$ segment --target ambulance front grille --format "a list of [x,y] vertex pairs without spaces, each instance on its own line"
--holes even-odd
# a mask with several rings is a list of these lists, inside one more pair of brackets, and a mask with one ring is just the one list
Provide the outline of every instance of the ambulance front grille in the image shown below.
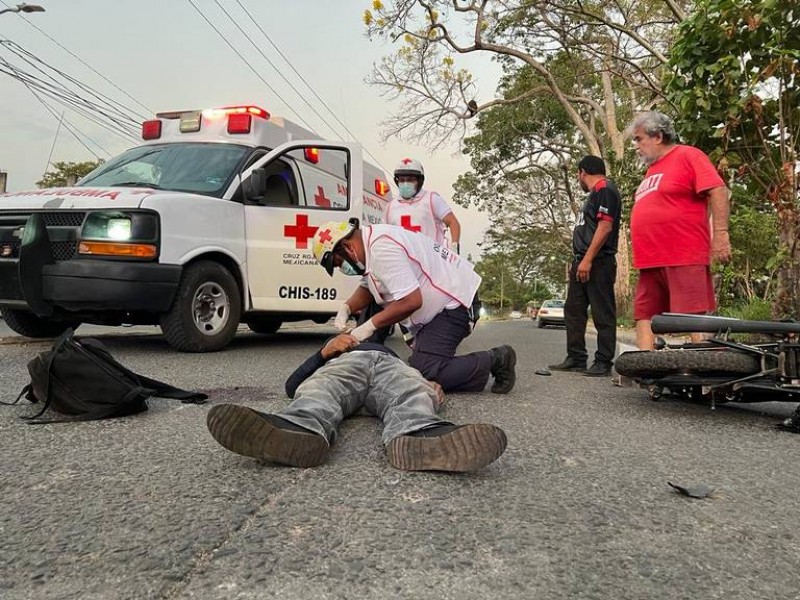
[[[54,260],[59,261],[70,260],[76,256],[80,230],[86,216],[86,212],[80,211],[60,211],[56,212],[43,212],[39,213],[43,218],[51,240],[50,246]],[[0,259],[18,259],[21,244],[20,233],[20,228],[24,226],[31,213],[24,213],[0,211]]]

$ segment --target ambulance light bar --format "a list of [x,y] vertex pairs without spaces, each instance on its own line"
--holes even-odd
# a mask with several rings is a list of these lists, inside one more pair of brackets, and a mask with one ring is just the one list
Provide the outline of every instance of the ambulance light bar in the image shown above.
[[318,148],[306,147],[304,151],[305,160],[313,164],[319,163],[320,153]]
[[390,192],[389,184],[379,179],[375,179],[375,190],[378,195],[384,196]]
[[244,106],[233,106],[203,110],[203,116],[207,118],[220,118],[235,114],[247,114],[269,120],[270,114],[263,109],[255,106],[246,105]]
[[270,114],[262,108],[250,105],[243,105],[191,111],[180,111],[162,112],[156,114],[157,119],[144,122],[142,128],[142,139],[147,140],[160,138],[162,133],[162,123],[159,119],[180,120],[179,129],[181,133],[197,132],[201,130],[203,120],[213,120],[227,118],[227,133],[232,134],[249,134],[252,127],[252,118],[257,117],[267,120],[271,118]]

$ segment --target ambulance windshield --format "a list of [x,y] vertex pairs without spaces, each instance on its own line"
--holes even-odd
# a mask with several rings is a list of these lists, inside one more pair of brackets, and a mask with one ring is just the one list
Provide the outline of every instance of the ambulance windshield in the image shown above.
[[119,186],[138,187],[189,192],[219,197],[223,195],[240,165],[252,150],[247,146],[213,143],[193,143],[173,144],[149,145],[131,149],[103,164],[80,181],[79,186],[107,187]]

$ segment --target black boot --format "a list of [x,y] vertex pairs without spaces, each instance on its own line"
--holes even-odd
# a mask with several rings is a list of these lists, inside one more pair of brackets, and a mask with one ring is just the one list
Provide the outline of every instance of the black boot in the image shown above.
[[387,446],[387,454],[390,464],[397,469],[413,471],[436,471],[465,472],[477,470],[496,460],[504,451],[507,445],[507,437],[501,429],[493,425],[485,424],[470,424],[458,426],[445,423],[393,438]]
[[585,360],[582,362],[572,356],[568,356],[563,362],[553,365],[549,365],[549,369],[560,371],[574,371],[581,372],[586,370],[586,364]]
[[492,360],[490,371],[495,380],[491,388],[491,393],[504,394],[508,393],[514,388],[516,377],[515,370],[516,358],[516,354],[513,348],[508,345],[503,345],[489,350]]
[[209,412],[207,418],[207,427],[214,438],[225,448],[238,454],[276,463],[299,467],[310,467],[320,465],[326,460],[329,449],[328,441],[324,436],[306,429],[276,415],[259,412],[244,406],[229,404],[214,406]]
[[591,366],[584,374],[584,376],[595,377],[601,377],[610,376],[613,364],[609,363],[595,361]]

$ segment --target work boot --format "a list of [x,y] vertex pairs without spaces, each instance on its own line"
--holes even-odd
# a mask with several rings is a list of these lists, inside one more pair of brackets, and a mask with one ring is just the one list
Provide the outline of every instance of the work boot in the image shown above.
[[214,438],[225,448],[238,454],[276,463],[298,467],[312,467],[323,463],[326,459],[329,448],[328,441],[324,436],[306,429],[276,415],[259,412],[244,406],[229,404],[214,406],[209,412],[207,418],[207,427]]
[[612,364],[596,361],[585,371],[584,376],[593,377],[603,377],[611,375]]
[[492,359],[490,371],[494,378],[494,382],[491,388],[491,393],[502,394],[507,394],[512,390],[515,384],[516,376],[515,372],[516,354],[513,348],[508,345],[503,345],[489,350]]
[[570,371],[581,372],[586,370],[586,362],[581,362],[577,359],[569,355],[563,362],[553,365],[549,365],[549,369],[553,370],[562,371]]
[[442,424],[393,438],[387,446],[387,453],[390,464],[397,469],[412,471],[433,471],[466,472],[480,469],[496,460],[504,451],[507,445],[507,438],[503,430],[493,425],[485,424],[472,424],[462,425]]

